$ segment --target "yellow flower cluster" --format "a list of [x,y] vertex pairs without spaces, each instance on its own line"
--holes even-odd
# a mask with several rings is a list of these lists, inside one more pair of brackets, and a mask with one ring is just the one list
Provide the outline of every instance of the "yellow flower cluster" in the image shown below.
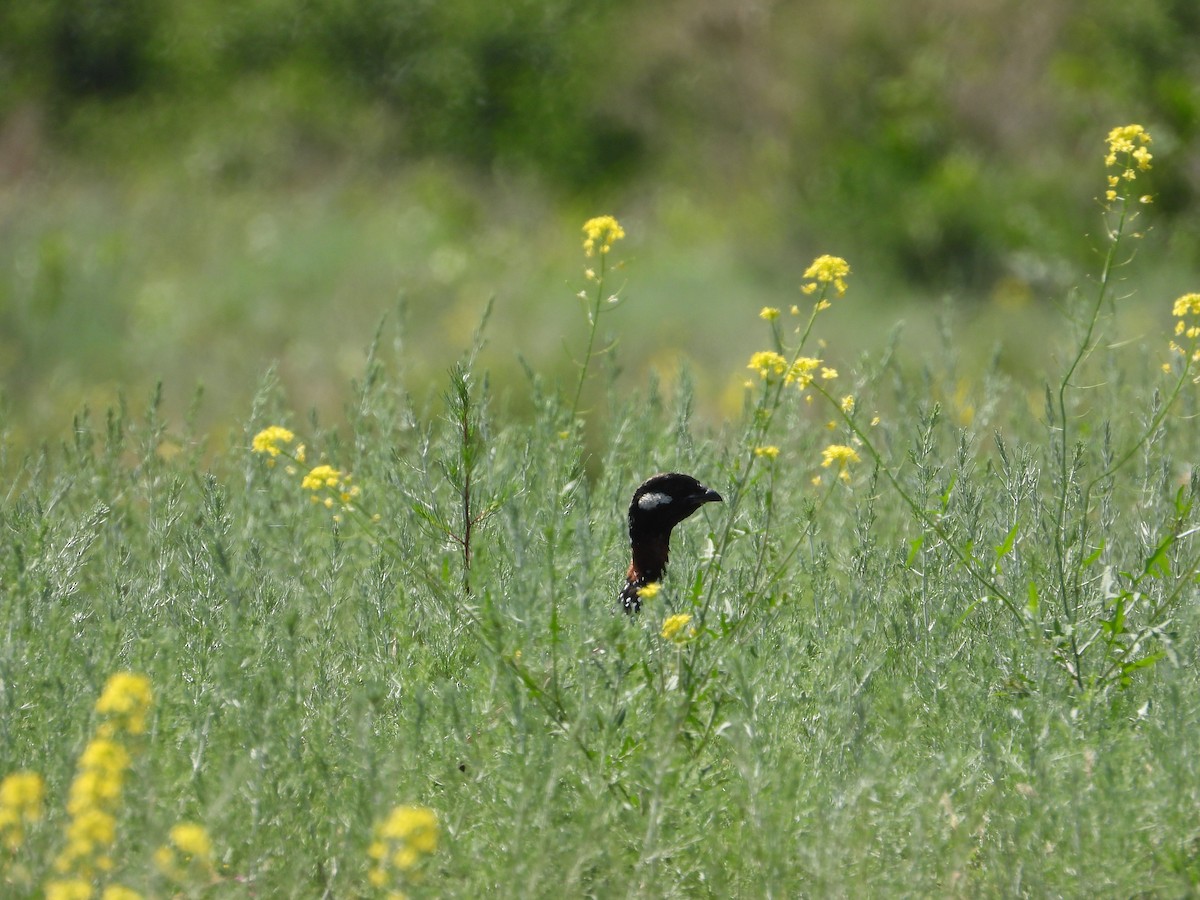
[[368,875],[370,883],[378,889],[393,888],[418,866],[423,858],[436,852],[439,835],[439,825],[435,811],[424,807],[400,806],[393,809],[387,818],[375,826],[374,839],[368,849],[368,855],[375,862]]
[[780,314],[780,310],[778,308],[770,307],[765,307],[761,309],[758,317],[766,321],[773,321],[779,318]]
[[[1150,134],[1140,125],[1132,124],[1113,128],[1106,138],[1108,149],[1105,159],[1105,166],[1110,169],[1121,169],[1120,174],[1110,173],[1107,177],[1106,199],[1111,202],[1117,199],[1117,188],[1121,181],[1131,182],[1136,179],[1136,171],[1148,171],[1151,167],[1152,155],[1146,147],[1152,140]],[[1151,197],[1142,197],[1142,202],[1150,202]]]
[[152,704],[152,694],[150,682],[146,676],[134,673],[120,672],[111,676],[95,706],[95,711],[107,719],[98,727],[98,733],[103,737],[111,737],[121,731],[135,736],[146,732],[146,717]]
[[837,370],[821,366],[822,360],[809,357],[798,357],[790,365],[785,357],[774,351],[760,351],[752,354],[747,368],[757,372],[763,380],[772,381],[782,376],[786,385],[796,384],[802,391],[814,381],[815,374],[819,369],[822,379],[833,379],[837,377]]
[[1200,316],[1200,293],[1189,293],[1178,298],[1173,305],[1172,315],[1180,318],[1178,325],[1184,325],[1182,317],[1189,315]]
[[773,445],[756,447],[753,454],[757,457],[763,457],[773,461],[778,457],[780,451],[778,447]]
[[607,254],[615,242],[625,237],[625,232],[619,223],[614,217],[606,215],[590,219],[582,225],[585,236],[583,248],[587,257],[593,257],[597,252],[602,255]]
[[83,751],[68,796],[67,811],[70,817],[66,831],[66,844],[54,862],[55,869],[62,877],[45,884],[46,897],[92,897],[92,884],[98,873],[110,871],[113,865],[109,852],[116,839],[116,814],[132,758],[126,739],[145,733],[147,716],[153,701],[150,681],[143,675],[121,671],[109,678],[94,709],[103,717],[96,734]]
[[[46,885],[45,894],[45,900],[92,900],[94,894],[91,882],[83,879],[71,879],[51,882]],[[100,895],[100,900],[142,900],[142,895],[136,891],[118,884],[110,884],[105,887]]]
[[[345,511],[353,511],[352,501],[361,494],[360,486],[350,484],[353,476],[326,463],[311,468],[301,478],[301,489],[313,492],[310,498],[314,504],[321,503],[328,509],[338,508]],[[283,454],[293,461],[302,464],[306,462],[307,452],[304,444],[300,444],[290,451],[285,450],[283,446],[294,441],[294,434],[286,428],[272,425],[265,428],[254,437],[252,444],[253,451],[267,456],[267,466],[274,466],[276,456]],[[289,475],[298,475],[297,469],[289,464],[286,470]],[[340,514],[334,514],[334,520],[340,520]]]
[[[808,357],[799,357],[794,362],[789,370],[785,381],[786,385],[796,383],[801,391],[806,388],[813,382],[814,374],[823,362],[819,359]],[[822,369],[822,377],[836,377],[836,371],[831,369]]]
[[801,290],[807,294],[811,294],[823,286],[832,285],[838,296],[843,296],[847,288],[845,279],[851,272],[849,264],[842,258],[829,255],[822,255],[815,260],[805,272],[803,277],[810,280],[802,286]]
[[168,843],[161,846],[155,851],[154,860],[157,867],[167,877],[178,882],[210,877],[212,873],[212,842],[206,829],[197,823],[182,822],[170,828]]
[[780,353],[772,351],[760,351],[752,354],[747,368],[757,371],[762,378],[768,380],[783,375],[788,368],[788,362]]
[[[252,441],[252,451],[267,456],[266,465],[272,468],[276,462],[276,458],[281,454],[285,454],[294,461],[304,463],[306,459],[306,448],[304,444],[300,444],[290,451],[285,451],[284,446],[292,443],[295,437],[292,431],[281,426],[272,425],[265,428],[255,435]],[[289,466],[288,473],[293,475],[295,470]]]
[[282,449],[280,444],[290,444],[294,439],[294,433],[284,427],[272,425],[260,431],[252,440],[252,451],[274,457],[279,455]]
[[[1169,344],[1172,352],[1189,358],[1191,362],[1200,362],[1200,320],[1200,293],[1189,293],[1178,298],[1173,305],[1172,313],[1177,319],[1174,331],[1175,336],[1188,339],[1192,344],[1188,349],[1173,341]],[[1189,321],[1188,316],[1194,317]]]
[[686,642],[695,636],[695,630],[685,633],[684,630],[691,621],[692,617],[688,614],[675,614],[665,619],[661,632],[661,637],[666,640],[681,644]]
[[11,852],[21,848],[25,838],[25,828],[40,821],[42,817],[45,788],[43,778],[35,772],[22,771],[9,774],[0,783],[0,844]]
[[661,583],[657,582],[653,582],[645,585],[637,589],[637,594],[640,599],[645,600],[652,600],[658,596],[661,591]]
[[836,465],[839,470],[838,477],[846,483],[850,480],[848,468],[849,464],[860,462],[860,457],[852,447],[845,445],[831,444],[822,451],[822,467],[828,468]]
[[[351,501],[358,497],[362,490],[356,485],[350,485],[353,476],[326,464],[322,464],[311,469],[301,482],[302,489],[312,491],[311,502],[322,503],[327,508],[333,508],[337,503],[345,510],[352,510]],[[326,493],[323,498],[319,496],[322,492]]]
[[302,480],[301,487],[306,490],[317,491],[324,487],[336,488],[339,484],[342,474],[339,470],[327,464],[323,464],[312,468]]

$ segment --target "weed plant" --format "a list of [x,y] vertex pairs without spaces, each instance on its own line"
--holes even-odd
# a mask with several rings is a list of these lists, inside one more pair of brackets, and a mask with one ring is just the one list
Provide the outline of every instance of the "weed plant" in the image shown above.
[[[1133,126],[1111,133],[1107,255],[1090,295],[1071,297],[1062,360],[1048,360],[1044,404],[993,371],[971,397],[961,395],[952,332],[922,366],[823,345],[819,324],[853,299],[851,267],[836,256],[816,259],[794,304],[762,310],[771,346],[750,358],[743,420],[713,432],[694,425],[691,387],[621,397],[597,378],[597,324],[610,299],[622,229],[610,216],[586,224],[585,343],[577,380],[564,388],[528,371],[529,420],[506,418],[476,362],[486,331],[450,370],[444,401],[428,409],[413,401],[381,329],[341,430],[295,415],[268,376],[234,448],[206,462],[196,433],[168,428],[153,398],[144,413],[80,414],[65,442],[4,466],[8,488],[0,512],[0,880],[8,897],[632,896],[1187,895],[1200,889],[1197,642],[1196,379],[1200,294],[1170,303],[1176,333],[1140,345],[1105,332],[1134,225],[1133,180],[1150,166],[1149,135]],[[670,573],[631,618],[615,602],[628,553],[624,511],[634,485],[661,469],[694,473],[727,497],[677,536]]]

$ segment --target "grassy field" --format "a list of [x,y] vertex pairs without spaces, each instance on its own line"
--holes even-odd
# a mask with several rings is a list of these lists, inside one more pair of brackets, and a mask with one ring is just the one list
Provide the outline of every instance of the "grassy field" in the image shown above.
[[[757,352],[729,373],[744,379],[742,414],[720,429],[696,422],[699,379],[629,392],[598,353],[610,294],[637,290],[612,268],[624,248],[611,222],[594,224],[592,253],[577,268],[586,313],[572,340],[583,368],[567,379],[526,372],[519,416],[498,405],[478,350],[493,322],[466,342],[439,402],[414,401],[397,333],[385,325],[344,394],[344,425],[290,407],[273,375],[264,378],[238,437],[217,452],[196,428],[169,425],[156,403],[78,417],[65,440],[34,453],[5,452],[0,579],[0,879],[7,895],[248,897],[465,896],[1184,896],[1200,888],[1197,636],[1197,350],[1200,295],[1141,298],[1160,310],[1158,330],[1129,339],[1117,314],[1146,259],[1122,269],[1143,223],[1121,173],[1138,136],[1118,159],[1100,270],[1067,304],[1036,393],[995,365],[966,381],[955,334],[947,327],[917,365],[887,351],[860,354],[835,324],[854,307],[856,277],[834,257],[816,260],[799,291],[763,311]],[[624,515],[634,486],[664,469],[691,472],[726,496],[678,529],[664,589],[632,619],[614,601],[628,557]],[[673,635],[662,630],[670,615],[690,617]]]

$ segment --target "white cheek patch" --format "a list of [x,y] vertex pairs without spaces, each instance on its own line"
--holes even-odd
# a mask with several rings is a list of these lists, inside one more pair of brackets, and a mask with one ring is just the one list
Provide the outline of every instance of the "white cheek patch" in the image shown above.
[[659,506],[672,503],[673,499],[671,495],[660,492],[648,492],[640,497],[638,501],[638,507],[643,510],[651,510]]

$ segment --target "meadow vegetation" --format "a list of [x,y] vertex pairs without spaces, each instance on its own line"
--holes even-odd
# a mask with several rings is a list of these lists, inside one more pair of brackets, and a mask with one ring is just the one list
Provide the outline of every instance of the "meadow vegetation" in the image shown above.
[[[380,328],[336,424],[292,405],[268,373],[235,441],[211,455],[193,426],[168,423],[156,402],[78,415],[66,439],[33,452],[5,451],[0,557],[0,878],[8,896],[523,896],[1187,895],[1200,887],[1197,607],[1200,294],[1152,296],[1158,330],[1129,339],[1118,316],[1147,261],[1130,257],[1157,205],[1143,191],[1155,144],[1139,125],[1096,139],[1100,268],[1068,298],[1034,395],[994,364],[964,390],[959,343],[948,325],[922,363],[857,348],[827,325],[853,307],[861,267],[835,255],[815,258],[800,285],[759,311],[759,349],[738,365],[742,412],[721,428],[696,421],[696,386],[685,372],[672,389],[619,384],[599,322],[618,323],[636,302],[621,224],[609,215],[587,220],[574,266],[581,318],[571,379],[524,370],[525,416],[500,408],[480,356],[491,323],[485,319],[449,369],[441,400],[414,399],[392,325]],[[630,618],[615,603],[627,557],[624,512],[633,486],[660,469],[692,472],[724,494],[676,536],[670,572]]]

